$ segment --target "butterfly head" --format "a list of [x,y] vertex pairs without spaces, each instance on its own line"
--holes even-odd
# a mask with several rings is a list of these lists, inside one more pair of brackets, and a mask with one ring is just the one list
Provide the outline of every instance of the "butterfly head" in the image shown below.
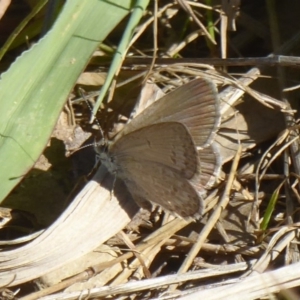
[[98,142],[95,142],[95,146],[94,147],[97,154],[98,158],[101,162],[107,168],[109,172],[113,174],[116,173],[116,164],[114,163],[114,159],[112,155],[110,154],[109,150],[110,146],[110,142],[106,139],[102,139]]

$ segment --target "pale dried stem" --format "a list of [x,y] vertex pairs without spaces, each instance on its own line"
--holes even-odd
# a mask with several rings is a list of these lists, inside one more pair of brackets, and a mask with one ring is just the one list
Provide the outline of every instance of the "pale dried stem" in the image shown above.
[[[230,190],[233,183],[241,154],[242,149],[240,145],[237,151],[236,155],[232,164],[231,171],[229,175],[225,190],[221,199],[208,221],[202,230],[196,243],[195,243],[181,267],[178,271],[179,274],[186,272],[191,265],[192,265],[193,261],[199,252],[206,239],[216,223],[219,219],[222,212],[226,207],[229,201]],[[169,290],[173,291],[176,289],[176,285],[172,285]]]
[[274,235],[269,243],[265,252],[258,260],[254,265],[249,272],[245,273],[243,277],[247,277],[250,273],[255,272],[262,273],[266,270],[272,260],[273,262],[291,242],[296,236],[296,233],[297,229],[290,226],[286,226],[282,228]]
[[3,16],[7,10],[9,5],[10,5],[11,1],[12,0],[0,0],[0,18],[1,20]]
[[202,29],[206,36],[212,44],[216,45],[216,43],[212,38],[209,33],[206,29],[204,25],[202,23],[197,17],[194,12],[191,8],[188,2],[184,0],[177,0],[177,1],[182,8],[188,13],[189,13],[191,17],[201,29]]
[[103,297],[111,295],[130,294],[153,288],[156,289],[159,287],[161,287],[175,283],[180,283],[193,280],[209,278],[226,274],[230,274],[246,270],[250,266],[245,263],[239,263],[237,264],[211,267],[210,269],[204,270],[200,270],[183,274],[179,274],[171,275],[139,281],[134,281],[119,285],[114,287],[108,286],[82,291],[80,292],[64,293],[53,295],[47,297],[41,298],[41,300],[68,299],[78,299],[80,295],[81,297],[85,297],[89,295],[95,297]]

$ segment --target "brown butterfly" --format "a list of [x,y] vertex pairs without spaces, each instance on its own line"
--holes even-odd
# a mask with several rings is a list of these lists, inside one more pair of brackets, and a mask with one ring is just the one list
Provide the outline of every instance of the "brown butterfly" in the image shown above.
[[106,166],[108,170],[124,181],[129,191],[136,202],[143,206],[150,202],[184,218],[200,216],[203,210],[203,201],[202,196],[206,188],[211,187],[220,169],[220,156],[215,145],[212,145],[216,132],[220,123],[220,115],[218,94],[215,86],[212,82],[202,79],[196,79],[171,92],[152,104],[128,123],[115,137],[112,142],[102,144],[95,149],[99,154],[101,162]]

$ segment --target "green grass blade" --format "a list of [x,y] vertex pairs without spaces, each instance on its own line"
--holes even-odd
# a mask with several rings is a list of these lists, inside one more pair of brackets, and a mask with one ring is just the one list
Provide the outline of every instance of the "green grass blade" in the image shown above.
[[267,229],[273,213],[274,211],[275,206],[278,199],[279,194],[280,190],[285,182],[285,179],[276,189],[273,193],[269,202],[265,213],[262,221],[260,225],[260,229],[262,230],[266,230]]
[[[19,46],[25,41],[25,37],[26,33],[30,38],[33,34],[29,35],[28,32],[24,32],[25,35],[22,37],[20,37],[20,34],[25,27],[38,13],[43,7],[47,4],[48,0],[43,0],[39,2],[38,2],[36,6],[35,6],[27,17],[21,22],[10,36],[3,46],[0,50],[0,60],[2,59],[5,54],[15,41],[15,47]],[[34,24],[36,30],[39,30],[39,26],[36,26],[36,24]]]
[[2,75],[0,83],[0,108],[1,112],[0,125],[0,163],[1,167],[0,176],[1,187],[0,192],[0,202],[23,177],[36,161],[43,150],[46,144],[68,95],[92,54],[99,44],[128,13],[131,7],[131,0],[113,0],[109,1],[89,0],[73,0],[67,2],[51,31],[37,44],[30,50],[26,52],[13,63],[8,71]]
[[110,86],[112,81],[122,62],[124,57],[125,57],[128,46],[133,35],[133,32],[141,18],[145,10],[149,3],[149,0],[136,0],[130,19],[127,25],[120,43],[115,54],[112,62],[105,82],[97,99],[95,106],[93,110],[93,115],[96,115],[97,111],[99,108]]

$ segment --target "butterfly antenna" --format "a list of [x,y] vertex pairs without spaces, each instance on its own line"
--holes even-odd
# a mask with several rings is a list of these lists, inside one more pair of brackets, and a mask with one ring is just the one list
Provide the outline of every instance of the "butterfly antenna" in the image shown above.
[[[86,103],[88,107],[92,114],[93,110],[93,109],[85,94],[85,92],[82,88],[78,88],[80,89],[78,90],[80,95],[84,100]],[[93,123],[94,121],[98,126],[100,133],[102,137],[103,140],[104,138],[104,133],[102,128],[97,118],[93,115],[91,119],[93,119]]]

